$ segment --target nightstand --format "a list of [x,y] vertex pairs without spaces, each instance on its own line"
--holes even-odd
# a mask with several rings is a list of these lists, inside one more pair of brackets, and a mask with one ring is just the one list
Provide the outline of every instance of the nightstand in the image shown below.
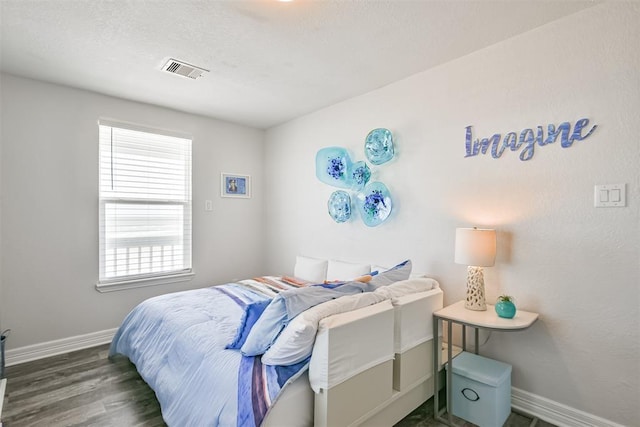
[[529,328],[538,318],[539,314],[518,309],[514,318],[510,319],[502,318],[497,315],[493,305],[487,305],[487,311],[477,311],[469,310],[464,307],[465,301],[463,300],[437,311],[433,313],[434,320],[433,325],[435,338],[440,336],[441,325],[443,321],[447,321],[447,350],[446,361],[441,361],[439,356],[445,357],[439,345],[433,345],[434,351],[433,357],[434,363],[434,418],[453,427],[451,385],[452,369],[447,369],[446,376],[447,402],[447,418],[442,418],[439,409],[439,378],[438,373],[445,363],[453,358],[452,349],[452,328],[454,323],[462,325],[462,350],[466,351],[466,326],[474,328],[475,353],[478,354],[479,330],[483,329],[499,331],[516,331]]

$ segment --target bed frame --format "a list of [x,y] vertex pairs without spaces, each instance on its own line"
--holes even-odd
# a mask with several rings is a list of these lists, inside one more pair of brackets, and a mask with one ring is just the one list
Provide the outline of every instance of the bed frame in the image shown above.
[[333,427],[367,425],[382,426],[392,426],[419,406],[433,395],[433,345],[439,341],[433,339],[433,312],[443,307],[443,295],[439,287],[428,291],[381,302],[377,304],[350,312],[330,316],[321,321],[308,372],[286,388],[268,413],[262,425],[266,427],[299,426]]

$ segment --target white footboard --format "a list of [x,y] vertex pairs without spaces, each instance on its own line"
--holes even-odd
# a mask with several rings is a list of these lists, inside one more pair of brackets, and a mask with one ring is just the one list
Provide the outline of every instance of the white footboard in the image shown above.
[[309,369],[309,378],[311,386],[315,393],[314,425],[318,427],[328,426],[335,427],[352,425],[364,415],[379,406],[391,397],[393,378],[393,333],[394,316],[393,307],[390,301],[385,301],[378,304],[354,311],[329,317],[321,321]]
[[[288,388],[265,420],[265,426],[307,426],[326,427],[365,426],[392,426],[433,395],[433,345],[437,345],[438,340],[432,337],[432,312],[442,307],[442,291],[437,287],[432,290],[383,301],[377,304],[349,312],[331,316],[321,321],[316,339],[307,379],[303,376],[296,381],[296,387]],[[294,397],[289,404],[285,404],[289,397]]]
[[433,395],[433,376],[432,347],[437,341],[432,338],[432,312],[442,307],[443,296],[440,288],[387,301],[362,309],[330,317],[321,322],[309,370],[310,383],[315,393],[314,426],[393,425]]

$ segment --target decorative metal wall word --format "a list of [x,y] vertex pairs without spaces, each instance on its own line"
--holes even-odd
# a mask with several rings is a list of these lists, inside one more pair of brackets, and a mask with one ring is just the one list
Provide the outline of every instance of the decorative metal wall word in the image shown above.
[[472,126],[466,126],[466,136],[465,145],[466,153],[465,157],[477,156],[479,154],[486,154],[490,147],[492,157],[496,159],[501,157],[504,152],[507,148],[514,152],[521,149],[520,156],[520,160],[525,161],[529,160],[533,157],[536,144],[541,147],[555,142],[560,135],[561,148],[567,148],[571,146],[575,140],[580,141],[585,139],[590,136],[597,127],[595,124],[585,135],[582,134],[589,125],[589,119],[583,118],[576,121],[572,133],[570,122],[563,122],[556,128],[554,124],[547,124],[547,135],[545,139],[543,126],[537,126],[537,133],[534,133],[533,129],[525,129],[521,131],[519,135],[515,132],[509,132],[502,138],[501,134],[495,134],[489,138],[476,139],[472,141]]

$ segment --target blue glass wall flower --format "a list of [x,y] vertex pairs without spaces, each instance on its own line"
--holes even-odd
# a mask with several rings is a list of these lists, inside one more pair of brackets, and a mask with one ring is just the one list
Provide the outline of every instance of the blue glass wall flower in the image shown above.
[[350,175],[351,188],[357,191],[363,189],[368,182],[371,176],[371,172],[367,164],[363,161],[354,162]]
[[[345,148],[333,146],[320,149],[316,155],[316,176],[321,182],[335,187],[347,189],[356,192],[356,206],[365,225],[372,227],[379,225],[389,217],[392,211],[393,203],[388,189],[382,182],[369,182],[371,178],[371,171],[365,161],[352,162],[348,152]],[[376,165],[384,164],[394,157],[394,147],[392,133],[387,129],[380,128],[370,131],[365,140],[365,154],[370,163]],[[329,198],[327,204],[328,212],[332,219],[338,223],[347,222],[351,217],[352,210],[351,201],[351,195],[346,191],[339,190],[333,192]]]
[[365,155],[370,162],[375,165],[380,165],[389,161],[394,157],[394,147],[392,134],[388,129],[382,128],[378,128],[371,131],[367,136],[365,140]]
[[350,195],[346,191],[338,190],[332,193],[328,201],[328,211],[331,218],[338,223],[345,222],[350,219],[351,215],[351,199]]
[[357,206],[360,214],[365,225],[372,227],[378,226],[388,218],[392,211],[393,204],[389,190],[382,182],[373,182],[366,185],[364,189],[357,194]]
[[316,177],[322,182],[329,185],[341,188],[351,188],[350,179],[349,171],[352,169],[352,162],[346,149],[339,147],[327,147],[318,151],[316,155]]

